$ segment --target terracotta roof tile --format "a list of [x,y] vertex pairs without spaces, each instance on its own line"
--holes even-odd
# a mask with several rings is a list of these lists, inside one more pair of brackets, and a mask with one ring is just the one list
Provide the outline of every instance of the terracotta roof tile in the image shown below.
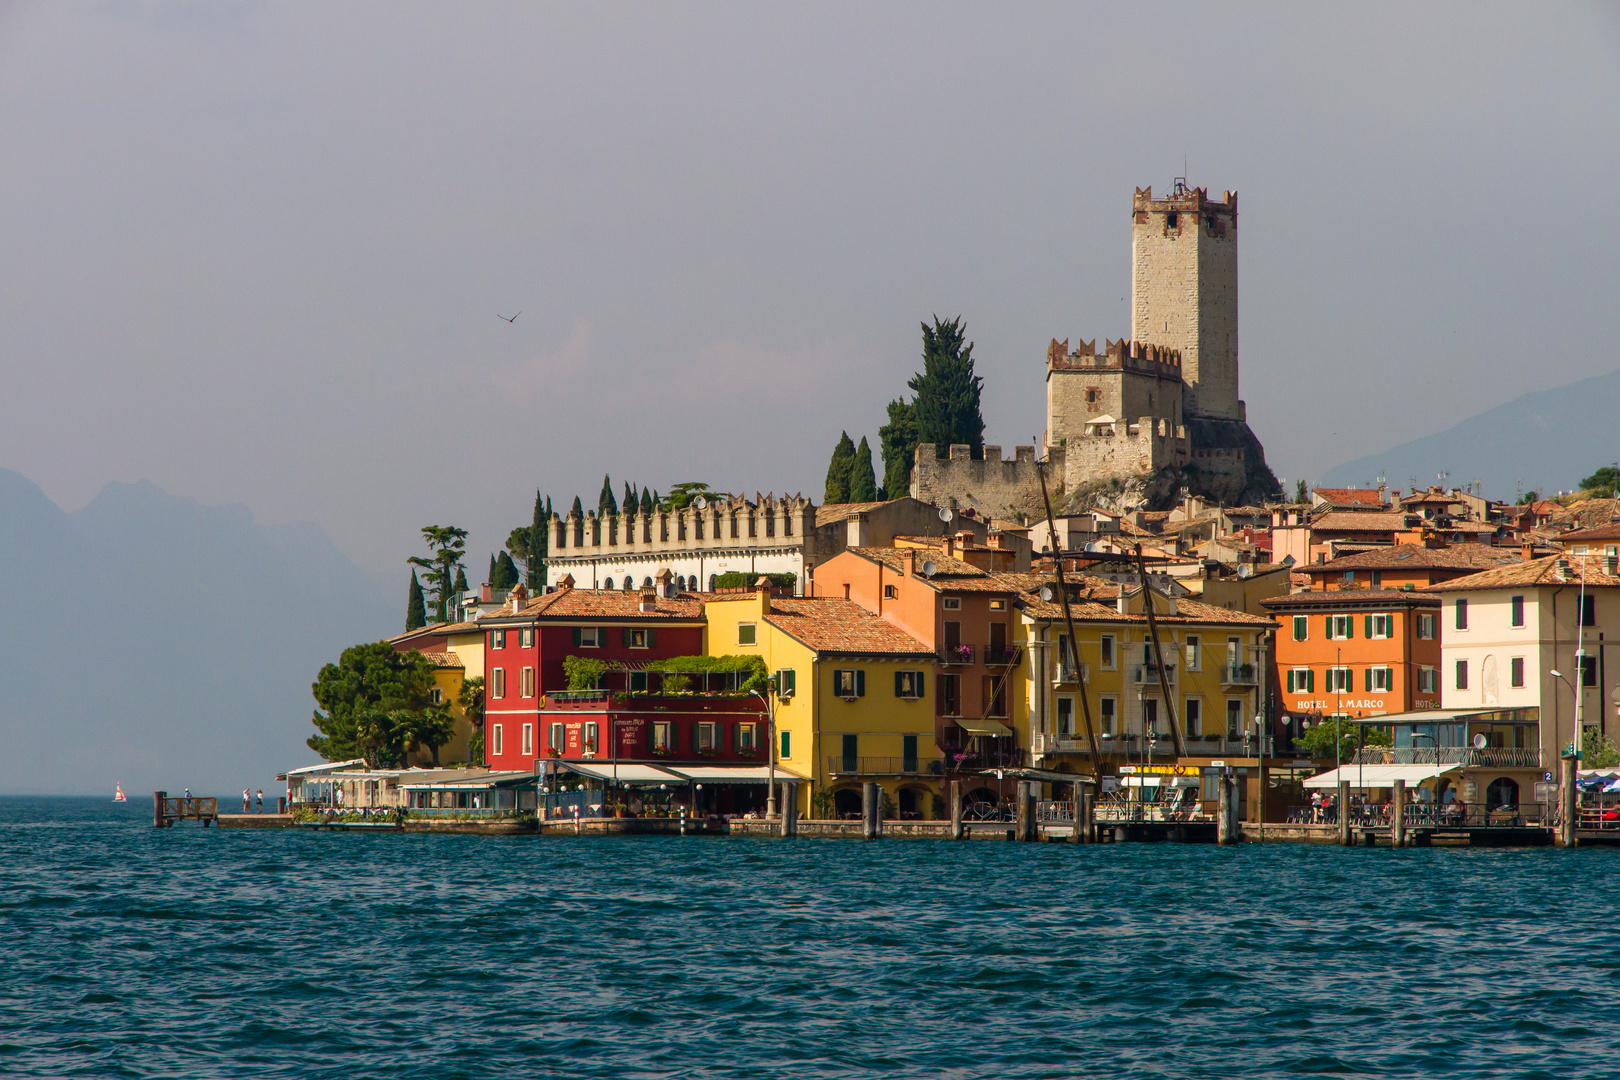
[[1381,609],[1399,605],[1423,607],[1438,607],[1440,598],[1429,594],[1425,590],[1371,590],[1353,589],[1345,590],[1304,592],[1262,599],[1259,604],[1268,610],[1294,611],[1327,608]]
[[935,654],[922,643],[885,620],[857,604],[840,598],[777,598],[772,600],[770,613],[764,620],[820,654],[839,655],[859,655],[932,658]]
[[[1009,587],[990,572],[958,559],[926,553],[921,549],[906,549],[861,547],[848,550],[899,572],[903,564],[901,551],[909,551],[921,556],[915,561],[920,570],[915,580],[941,591],[1009,592]],[[925,559],[935,564],[935,574],[930,578],[921,577],[920,566]]]
[[[1527,586],[1555,586],[1581,583],[1583,577],[1588,587],[1620,587],[1620,576],[1610,576],[1600,571],[1601,560],[1595,557],[1584,561],[1580,556],[1549,556],[1479,573],[1426,587],[1424,591],[1435,592]],[[1567,560],[1568,571],[1561,574],[1558,563]]]
[[[1066,575],[1066,582],[1075,595],[1070,602],[1071,613],[1077,621],[1101,621],[1125,624],[1146,624],[1146,614],[1120,614],[1115,605],[1121,588],[1117,584],[1090,577],[1083,577],[1078,581]],[[1187,599],[1178,599],[1176,615],[1157,614],[1158,621],[1170,625],[1209,623],[1229,625],[1271,626],[1274,622],[1269,618],[1231,610]],[[1026,613],[1038,619],[1062,620],[1063,612],[1061,600],[1046,601],[1040,598],[1040,589],[1047,584],[1056,589],[1056,576],[1030,573],[999,573],[994,576],[1021,593],[1019,601]]]
[[1316,574],[1366,569],[1402,569],[1431,568],[1485,570],[1520,561],[1521,554],[1518,548],[1494,547],[1478,543],[1463,543],[1441,548],[1429,548],[1414,544],[1401,544],[1345,555],[1325,563],[1312,564],[1299,568],[1304,572]]
[[1387,505],[1387,501],[1381,492],[1376,489],[1313,488],[1312,493],[1330,504],[1338,506],[1380,506]]
[[1329,511],[1312,520],[1310,524],[1314,531],[1369,532],[1386,532],[1401,531],[1408,528],[1405,514],[1396,512],[1386,513],[1371,511]]
[[1620,522],[1610,522],[1597,526],[1561,534],[1557,537],[1561,543],[1593,542],[1597,541],[1620,540]]
[[466,665],[455,652],[424,652],[420,653],[437,668],[454,669],[462,669]]
[[867,512],[886,505],[885,501],[873,502],[833,504],[825,504],[816,508],[816,524],[818,528],[833,523],[846,520],[858,513]]
[[556,590],[533,599],[514,616],[508,608],[484,615],[479,624],[542,619],[572,620],[587,619],[691,621],[702,622],[704,601],[690,594],[657,598],[653,611],[641,611],[641,591],[599,590],[574,588]]

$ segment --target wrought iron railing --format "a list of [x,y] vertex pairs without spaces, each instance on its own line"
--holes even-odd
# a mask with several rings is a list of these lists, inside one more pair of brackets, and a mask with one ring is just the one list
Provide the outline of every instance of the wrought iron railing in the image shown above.
[[1222,685],[1231,686],[1252,686],[1258,684],[1258,672],[1255,664],[1227,664],[1223,670]]
[[971,645],[948,645],[941,648],[939,652],[939,657],[942,664],[951,665],[972,665],[975,661],[975,647]]
[[1008,666],[1015,665],[1020,659],[1021,651],[1019,647],[1013,646],[999,649],[988,647],[984,650],[983,658],[985,665],[996,666]]
[[939,759],[901,756],[847,756],[841,754],[826,756],[826,769],[829,774],[842,775],[897,776],[932,774],[937,773]]
[[1539,748],[1519,748],[1487,747],[1483,749],[1468,747],[1365,747],[1356,751],[1350,763],[1368,765],[1409,764],[1453,765],[1505,768],[1541,768],[1541,753]]
[[1161,669],[1166,681],[1171,684],[1175,684],[1176,668],[1173,664],[1147,664],[1137,665],[1132,668],[1133,684],[1141,686],[1150,687],[1158,685]]

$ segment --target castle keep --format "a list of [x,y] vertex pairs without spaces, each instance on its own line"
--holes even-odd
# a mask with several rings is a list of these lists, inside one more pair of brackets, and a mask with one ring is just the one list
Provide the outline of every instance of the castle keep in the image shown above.
[[[1105,343],[1101,354],[1093,341],[1051,340],[1046,356],[1047,426],[1041,451],[1049,464],[1048,483],[1056,505],[1085,501],[1106,491],[1124,503],[1155,505],[1171,501],[1182,490],[1229,504],[1260,502],[1277,493],[1277,483],[1264,461],[1264,450],[1247,426],[1238,378],[1237,196],[1229,190],[1220,201],[1178,182],[1168,198],[1154,199],[1151,188],[1136,190],[1133,200],[1131,337]],[[993,515],[1042,512],[1033,447],[1017,447],[1012,461],[1001,461],[999,447],[985,446],[983,460],[974,460],[967,446],[952,446],[942,457],[931,443],[918,447],[912,492],[918,499],[956,502]]]

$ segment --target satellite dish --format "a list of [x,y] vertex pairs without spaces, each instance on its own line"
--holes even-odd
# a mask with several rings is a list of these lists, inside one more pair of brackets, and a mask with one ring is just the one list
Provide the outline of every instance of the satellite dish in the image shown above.
[[939,512],[940,519],[944,522],[950,522],[955,516],[954,511],[948,507],[942,507]]
[[1476,750],[1482,750],[1486,748],[1487,740],[1486,736],[1482,733],[1474,735],[1473,745]]
[[1084,550],[1087,552],[1094,552],[1098,550],[1098,545],[1094,542],[1087,542],[1084,546]]
[[700,495],[695,497],[691,501],[691,505],[699,511],[706,509],[708,505],[707,499]]
[[1043,601],[1051,602],[1055,597],[1055,590],[1049,585],[1043,585],[1040,591],[1040,596]]
[[937,566],[932,560],[927,560],[922,563],[920,570],[925,578],[930,578],[934,576],[937,571]]

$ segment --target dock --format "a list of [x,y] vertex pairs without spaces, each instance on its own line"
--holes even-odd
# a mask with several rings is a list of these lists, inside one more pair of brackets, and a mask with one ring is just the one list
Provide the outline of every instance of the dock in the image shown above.
[[219,817],[216,797],[169,797],[166,792],[158,791],[154,793],[154,828],[168,828],[179,822],[190,820],[199,821],[204,828],[217,823]]

